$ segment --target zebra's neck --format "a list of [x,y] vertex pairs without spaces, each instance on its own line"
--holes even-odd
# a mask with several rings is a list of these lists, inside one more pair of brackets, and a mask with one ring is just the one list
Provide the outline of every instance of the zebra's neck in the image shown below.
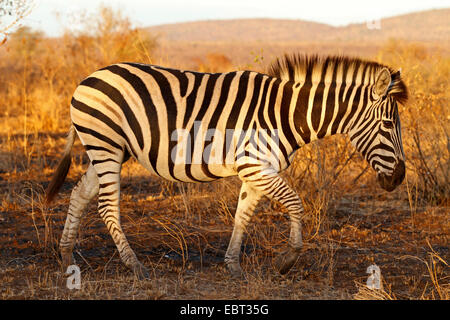
[[354,70],[350,79],[343,79],[343,75],[336,74],[332,74],[322,77],[320,81],[316,81],[310,77],[306,77],[303,82],[288,82],[285,86],[290,86],[292,91],[292,98],[290,102],[289,113],[289,120],[295,140],[299,147],[303,145],[324,137],[342,133],[347,133],[355,122],[366,112],[365,108],[370,97],[370,89],[372,85],[366,70],[363,68],[360,70]]
[[370,111],[370,100],[372,100],[372,88],[377,74],[384,66],[374,62],[354,58],[333,56],[327,57],[296,55],[291,55],[276,60],[269,69],[268,74],[284,81],[292,89],[292,97],[289,109],[289,116],[290,126],[296,142],[299,146],[321,138],[339,133],[347,133],[352,127],[363,119],[365,114]]

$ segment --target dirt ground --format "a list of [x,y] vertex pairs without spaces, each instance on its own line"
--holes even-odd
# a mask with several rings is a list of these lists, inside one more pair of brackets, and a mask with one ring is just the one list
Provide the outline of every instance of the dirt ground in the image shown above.
[[[136,163],[128,162],[123,171],[121,211],[123,228],[138,257],[151,271],[151,280],[138,281],[121,262],[114,244],[103,222],[96,212],[96,201],[92,202],[82,224],[74,255],[81,272],[81,290],[68,290],[57,247],[63,228],[71,190],[86,166],[86,157],[76,157],[70,173],[57,200],[48,209],[42,205],[43,190],[48,183],[58,157],[54,155],[47,158],[50,165],[43,170],[31,165],[28,170],[0,171],[0,192],[2,199],[0,214],[0,299],[448,299],[450,271],[446,263],[449,259],[449,207],[411,207],[404,186],[391,193],[359,186],[354,192],[345,195],[321,217],[305,216],[304,249],[293,269],[286,275],[278,274],[273,264],[277,255],[285,250],[288,236],[288,218],[283,209],[266,200],[261,202],[243,243],[241,262],[244,270],[244,279],[232,280],[227,273],[223,260],[231,232],[240,181],[230,178],[207,184],[171,184],[145,174]],[[365,285],[368,277],[367,268],[374,263],[381,269],[383,289],[370,291]],[[323,219],[320,228],[310,227],[312,219]]]

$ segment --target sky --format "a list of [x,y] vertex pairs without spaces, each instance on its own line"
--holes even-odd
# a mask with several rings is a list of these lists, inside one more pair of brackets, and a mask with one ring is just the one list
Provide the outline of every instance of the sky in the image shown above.
[[129,17],[136,27],[141,27],[171,23],[202,20],[245,18],[272,18],[299,19],[325,23],[336,26],[352,23],[360,23],[411,12],[424,10],[450,7],[450,0],[411,0],[405,1],[383,0],[370,1],[352,0],[332,0],[328,1],[312,0],[304,1],[298,0],[140,0],[34,0],[34,7],[30,15],[25,18],[23,24],[45,32],[49,36],[61,36],[65,29],[76,30],[78,26],[77,22],[82,14],[94,13],[102,3],[122,11],[125,16]]

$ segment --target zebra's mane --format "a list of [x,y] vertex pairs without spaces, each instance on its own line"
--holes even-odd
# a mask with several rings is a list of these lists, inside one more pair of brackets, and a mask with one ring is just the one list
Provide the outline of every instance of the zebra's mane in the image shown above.
[[390,71],[392,83],[389,89],[389,94],[400,103],[405,103],[408,98],[408,94],[406,86],[400,76],[400,73],[387,66],[371,61],[367,61],[359,58],[340,56],[327,56],[323,57],[316,55],[294,54],[290,55],[285,55],[281,58],[276,59],[269,68],[268,75],[279,78],[283,80],[294,81],[303,81],[306,76],[311,76],[313,82],[320,81],[325,68],[334,67],[337,63],[339,67],[335,70],[352,69],[356,70],[363,66],[367,66],[370,70],[370,76],[368,77],[370,84],[374,84],[376,76],[381,69],[386,68]]

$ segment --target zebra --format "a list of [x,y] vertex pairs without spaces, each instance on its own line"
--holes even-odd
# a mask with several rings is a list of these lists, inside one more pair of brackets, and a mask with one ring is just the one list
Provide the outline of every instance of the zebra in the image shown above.
[[[376,173],[379,184],[384,190],[391,191],[401,184],[405,175],[405,157],[402,143],[398,103],[404,104],[407,100],[407,89],[400,72],[382,64],[353,57],[286,54],[273,62],[266,73],[239,71],[224,73],[202,73],[131,62],[113,64],[96,71],[83,80],[76,89],[71,100],[71,125],[62,158],[46,191],[46,204],[50,203],[63,183],[71,163],[71,150],[77,135],[90,159],[89,167],[72,191],[66,220],[59,247],[64,267],[72,263],[72,252],[84,209],[93,197],[98,195],[98,211],[117,247],[122,261],[141,279],[149,278],[149,273],[131,248],[121,227],[119,206],[120,190],[120,175],[122,164],[132,157],[153,174],[172,181],[191,182],[205,182],[236,175],[242,182],[231,236],[225,256],[227,269],[233,277],[243,276],[239,260],[243,237],[258,202],[264,196],[279,202],[288,211],[290,230],[287,249],[276,261],[277,270],[282,274],[289,271],[298,258],[302,245],[301,221],[304,211],[300,197],[279,174],[293,162],[295,151],[312,141],[336,134],[346,134],[354,146],[364,157]],[[232,139],[206,138],[201,132],[211,129],[224,135],[228,129],[238,133]],[[194,162],[177,151],[184,150],[191,154],[204,156]]]

